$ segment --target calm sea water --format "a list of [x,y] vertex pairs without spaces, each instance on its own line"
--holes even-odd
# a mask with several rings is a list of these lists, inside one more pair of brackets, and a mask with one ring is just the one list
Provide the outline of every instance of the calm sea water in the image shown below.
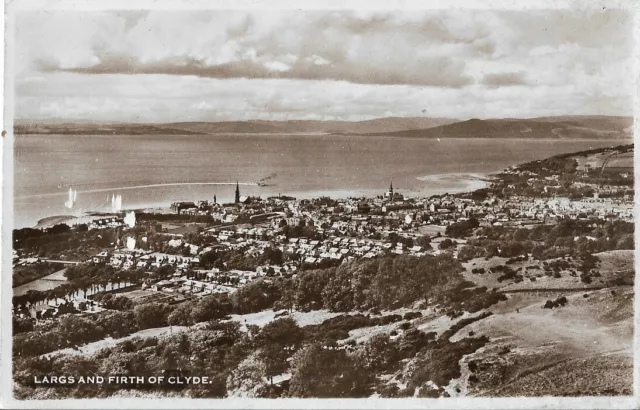
[[[391,179],[397,191],[413,195],[426,195],[463,190],[470,187],[468,175],[495,172],[511,165],[556,154],[625,143],[631,141],[482,139],[453,139],[440,141],[406,138],[342,136],[284,135],[144,136],[21,135],[16,137],[14,156],[14,227],[34,226],[39,219],[56,215],[78,215],[88,211],[108,211],[112,194],[122,194],[123,209],[166,205],[175,200],[212,200],[215,194],[220,202],[233,199],[236,180],[240,181],[242,194],[267,196],[279,193],[303,197],[327,194],[334,196],[371,195],[387,191]],[[77,201],[73,209],[64,208],[70,186],[77,191]],[[264,180],[269,186],[255,186],[259,180]],[[444,174],[461,174],[453,177]]]

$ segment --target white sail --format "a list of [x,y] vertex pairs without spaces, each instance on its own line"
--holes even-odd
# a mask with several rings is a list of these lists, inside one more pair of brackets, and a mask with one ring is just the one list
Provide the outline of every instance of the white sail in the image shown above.
[[120,212],[122,209],[122,196],[113,194],[111,204],[112,212]]
[[69,188],[68,196],[68,200],[66,201],[65,202],[65,207],[69,208],[67,209],[71,209],[74,207],[76,200],[77,192],[75,191],[71,188]]

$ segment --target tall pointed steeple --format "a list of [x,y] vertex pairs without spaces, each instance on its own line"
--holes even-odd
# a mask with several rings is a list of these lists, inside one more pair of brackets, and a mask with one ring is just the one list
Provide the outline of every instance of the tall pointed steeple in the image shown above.
[[214,199],[213,197],[214,204],[217,204],[217,198],[215,194],[214,195]]
[[391,180],[389,192],[390,197],[393,197],[393,184]]
[[235,199],[235,203],[240,203],[240,196],[239,183],[237,180],[236,184]]

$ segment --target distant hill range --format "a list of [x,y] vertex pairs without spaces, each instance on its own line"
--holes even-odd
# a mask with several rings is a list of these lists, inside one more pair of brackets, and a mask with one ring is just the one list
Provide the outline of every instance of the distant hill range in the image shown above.
[[565,117],[550,117],[527,119],[497,119],[483,120],[475,119],[424,129],[410,130],[387,133],[377,133],[377,135],[388,135],[388,136],[441,139],[452,138],[530,138],[539,139],[543,138],[558,139],[603,139],[632,138],[633,117],[583,116],[567,116]]
[[265,134],[294,134],[309,133],[359,135],[380,135],[400,137],[427,138],[520,138],[581,139],[585,138],[606,139],[632,138],[633,117],[593,116],[562,116],[525,119],[490,119],[486,120],[474,119],[463,121],[446,118],[414,118],[392,117],[355,122],[341,121],[313,121],[307,120],[273,121],[254,120],[250,121],[216,122],[182,122],[158,124],[120,123],[57,122],[53,123],[31,122],[18,119],[14,128],[16,134],[66,134],[91,135],[196,135],[246,133]]

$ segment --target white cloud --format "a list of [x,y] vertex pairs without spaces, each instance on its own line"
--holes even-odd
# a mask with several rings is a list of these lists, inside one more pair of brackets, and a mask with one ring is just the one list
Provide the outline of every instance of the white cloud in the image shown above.
[[213,107],[211,105],[204,101],[202,101],[200,102],[192,105],[191,108],[198,110],[211,110]]
[[189,119],[222,120],[249,118],[370,118],[388,115],[421,116],[424,109],[429,115],[464,118],[573,114],[629,114],[631,107],[631,20],[625,13],[564,11],[520,12],[464,11],[353,12],[262,11],[110,13],[86,12],[36,12],[20,14],[17,22],[16,65],[16,116],[23,118],[70,117],[156,121]]
[[264,65],[267,69],[274,71],[282,72],[287,71],[291,69],[291,66],[279,61],[275,61],[271,62],[265,62]]

